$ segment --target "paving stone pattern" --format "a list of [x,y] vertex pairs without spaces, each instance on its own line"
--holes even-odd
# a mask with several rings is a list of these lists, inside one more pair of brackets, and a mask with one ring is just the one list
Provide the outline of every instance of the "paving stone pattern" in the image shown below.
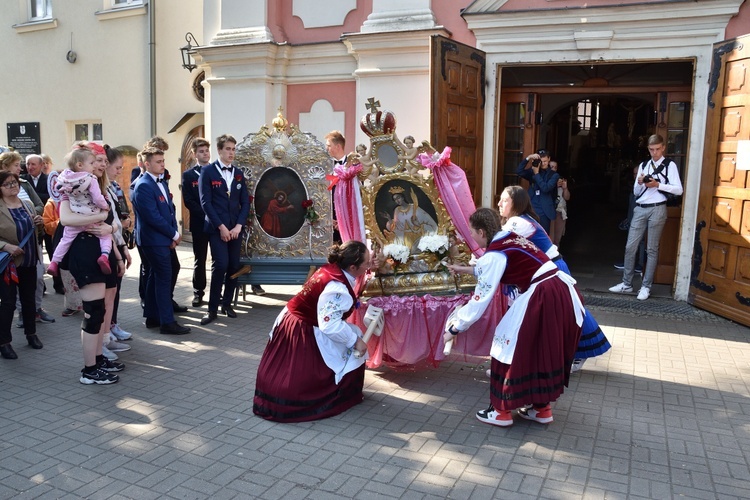
[[[134,268],[127,275],[120,313],[122,327],[134,333],[133,350],[120,354],[127,367],[117,385],[88,387],[77,382],[81,366],[80,316],[61,318],[62,296],[47,293],[44,307],[58,318],[56,324],[38,326],[44,349],[36,352],[26,346],[21,329],[12,328],[18,361],[0,360],[0,498],[185,499],[223,498],[312,499],[542,498],[546,499],[653,498],[750,499],[750,330],[723,319],[697,320],[708,313],[685,314],[685,304],[650,301],[639,303],[632,297],[586,298],[614,347],[572,376],[570,387],[553,407],[555,421],[548,427],[518,419],[507,430],[480,423],[473,414],[488,405],[487,361],[477,364],[456,355],[436,368],[413,371],[383,368],[366,372],[364,402],[340,416],[306,424],[275,424],[255,417],[251,410],[256,370],[272,321],[296,288],[268,285],[266,297],[252,297],[238,305],[239,319],[222,318],[204,328],[199,325],[201,312],[193,309],[181,318],[194,332],[183,337],[163,336],[142,326]],[[178,302],[190,303],[192,256],[183,245]]]

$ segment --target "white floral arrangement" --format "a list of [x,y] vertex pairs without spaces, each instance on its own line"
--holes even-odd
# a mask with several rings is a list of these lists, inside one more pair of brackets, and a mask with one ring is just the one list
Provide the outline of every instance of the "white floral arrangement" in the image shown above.
[[401,262],[406,262],[410,256],[410,252],[409,248],[401,244],[393,243],[393,244],[384,245],[383,252],[386,257],[390,257],[396,261]]
[[428,235],[422,236],[418,244],[419,250],[423,252],[431,252],[435,254],[444,254],[448,252],[449,246],[449,241],[447,235],[432,234]]

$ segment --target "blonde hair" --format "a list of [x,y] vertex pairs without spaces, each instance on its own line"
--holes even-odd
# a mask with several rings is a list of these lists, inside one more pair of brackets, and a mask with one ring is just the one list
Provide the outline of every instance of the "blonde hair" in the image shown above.
[[84,147],[78,147],[72,150],[65,158],[64,161],[69,169],[75,172],[78,172],[78,164],[84,162],[90,156],[94,156],[92,151]]
[[13,163],[22,161],[22,156],[18,153],[14,151],[7,151],[0,154],[0,170],[7,170]]

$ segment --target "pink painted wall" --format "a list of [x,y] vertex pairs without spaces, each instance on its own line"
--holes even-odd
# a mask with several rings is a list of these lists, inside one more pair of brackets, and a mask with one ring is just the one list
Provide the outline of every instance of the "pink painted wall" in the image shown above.
[[452,33],[452,38],[457,41],[473,47],[476,47],[476,38],[473,32],[469,30],[464,20],[460,15],[461,10],[470,4],[473,0],[432,0],[432,6],[433,14],[435,15],[437,24],[443,26]]
[[726,39],[734,38],[743,35],[750,34],[750,0],[745,0],[741,6],[737,15],[730,19],[726,29],[725,36]]
[[[287,107],[286,116],[290,123],[299,124],[299,114],[310,112],[313,103],[320,99],[324,99],[330,102],[335,111],[345,113],[345,128],[342,132],[346,138],[350,138],[347,142],[354,142],[356,128],[358,124],[359,118],[356,114],[356,82],[346,82],[324,83],[289,85],[287,89]],[[353,145],[347,144],[347,150],[353,149]],[[324,142],[323,137],[318,137],[319,141]]]
[[343,26],[336,26],[316,28],[305,28],[300,18],[293,16],[292,11],[292,0],[267,0],[268,10],[269,28],[276,42],[282,43],[286,42],[294,45],[321,42],[339,41],[340,37],[343,33],[359,32],[361,26],[372,11],[372,0],[357,0],[357,8],[347,14]]

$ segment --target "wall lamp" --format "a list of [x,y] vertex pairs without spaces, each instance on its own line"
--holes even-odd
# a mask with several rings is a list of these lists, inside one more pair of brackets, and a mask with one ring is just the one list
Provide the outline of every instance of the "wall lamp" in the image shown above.
[[[188,44],[180,48],[182,59],[182,67],[186,69],[190,72],[197,68],[197,66],[192,56],[195,52],[194,49],[199,46],[199,45],[195,38],[191,32],[187,32],[185,36],[187,43]],[[196,45],[192,45],[191,42],[195,44]]]

